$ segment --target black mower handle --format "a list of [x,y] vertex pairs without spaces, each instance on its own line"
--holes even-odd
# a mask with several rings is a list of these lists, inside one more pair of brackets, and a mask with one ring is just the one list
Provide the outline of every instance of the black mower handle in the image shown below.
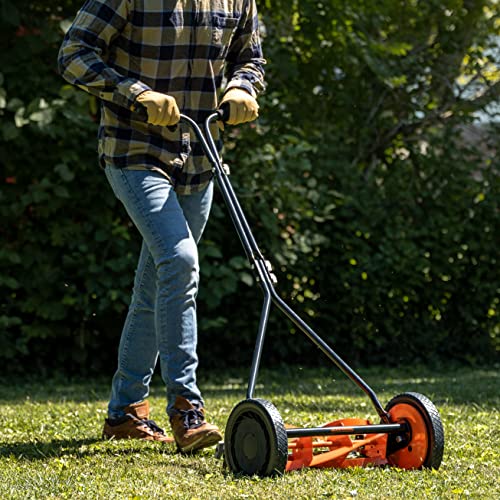
[[230,116],[230,107],[228,103],[223,103],[221,107],[216,111],[219,117],[219,121],[221,121],[225,123],[229,120]]
[[[224,103],[220,108],[215,111],[217,115],[217,121],[221,121],[225,123],[229,120],[230,114],[230,108],[228,103]],[[147,122],[148,118],[147,110],[145,106],[139,103],[136,107],[134,113],[137,118],[141,121]],[[171,131],[175,130],[177,125],[167,126]]]
[[225,104],[220,108],[209,115],[200,125],[187,115],[181,114],[180,121],[188,125],[193,131],[213,168],[214,174],[218,182],[222,195],[255,275],[264,292],[264,300],[256,345],[253,358],[250,379],[247,392],[247,399],[252,399],[255,390],[256,380],[271,304],[274,304],[350,379],[368,395],[375,409],[385,425],[384,430],[391,423],[389,414],[383,407],[372,389],[314,330],[286,304],[274,288],[272,269],[261,252],[257,244],[231,184],[210,129],[211,124],[217,121],[226,121],[229,117],[229,105]]

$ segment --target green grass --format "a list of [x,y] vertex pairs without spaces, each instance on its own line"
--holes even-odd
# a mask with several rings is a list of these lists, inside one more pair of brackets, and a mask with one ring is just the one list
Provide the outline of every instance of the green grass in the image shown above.
[[[395,395],[409,390],[426,394],[439,409],[445,431],[445,450],[442,465],[438,471],[405,471],[393,468],[307,469],[286,474],[279,478],[236,477],[222,468],[222,462],[214,457],[212,449],[193,456],[178,455],[172,445],[126,441],[103,442],[100,437],[108,395],[108,380],[73,381],[53,380],[2,380],[0,391],[0,498],[40,498],[131,499],[169,498],[189,499],[236,498],[274,499],[311,498],[465,498],[500,499],[499,377],[497,369],[456,369],[440,372],[424,369],[409,371],[376,369],[361,372],[384,404]],[[316,426],[339,418],[354,417],[377,419],[368,398],[334,368],[313,370],[290,369],[261,372],[256,396],[268,399],[274,403],[287,423],[306,426]],[[243,372],[237,375],[213,375],[201,379],[210,419],[223,429],[231,409],[245,396],[247,373]],[[155,378],[150,399],[156,422],[168,429],[161,380]]]

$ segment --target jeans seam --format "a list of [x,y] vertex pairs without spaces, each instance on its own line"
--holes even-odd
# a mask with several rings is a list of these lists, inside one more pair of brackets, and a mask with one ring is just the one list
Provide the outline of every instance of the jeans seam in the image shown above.
[[[111,186],[116,193],[123,196],[116,196],[127,206],[132,207],[138,218],[139,225],[134,224],[138,229],[142,226],[151,239],[154,250],[161,256],[171,256],[171,245],[163,233],[160,225],[161,221],[155,219],[153,223],[150,207],[155,208],[154,200],[147,201],[147,191],[141,191],[140,182],[133,182],[140,179],[153,188],[161,189],[160,183],[156,184],[153,179],[149,184],[146,177],[132,174],[118,169],[108,172],[108,177],[112,179]],[[192,241],[195,248],[208,219],[209,203],[200,192],[199,197],[187,204],[185,213],[179,196],[178,200],[187,223]],[[140,315],[136,307],[131,315],[120,356],[120,364],[122,365],[135,353],[131,351],[136,340],[134,336],[134,325],[140,325]],[[156,350],[159,349],[159,331],[157,327],[166,322],[167,304],[163,301],[155,300],[154,306],[155,316]],[[186,385],[180,380],[184,375],[178,379],[186,391],[201,398],[196,382],[196,375],[191,368],[187,372]],[[194,292],[191,298],[194,301],[192,305],[196,311],[196,299],[199,283],[199,262],[196,262],[196,275],[193,281]],[[128,378],[120,373],[116,385],[120,390],[127,391]],[[145,274],[148,269],[156,268],[156,263],[151,253],[150,260],[144,264],[143,271]],[[147,282],[142,279],[137,290],[140,296],[146,289]],[[189,226],[189,220],[193,220],[199,237],[195,238]],[[170,186],[165,186],[166,192],[165,200],[174,195],[174,189]],[[167,383],[167,393],[181,391],[181,387],[170,387]],[[193,338],[197,335],[195,330],[190,334]],[[193,359],[197,359],[196,349],[193,354]],[[160,200],[164,194],[159,192]],[[203,219],[199,218],[203,213]],[[149,279],[153,278],[153,272]],[[156,290],[157,295],[160,290]],[[171,405],[174,401],[169,401]]]
[[130,194],[132,194],[140,210],[140,215],[144,218],[144,222],[151,231],[151,233],[153,236],[156,244],[161,248],[162,252],[165,252],[166,250],[161,237],[155,229],[154,225],[150,222],[147,216],[147,211],[144,206],[141,200],[133,189],[131,184],[127,176],[120,170],[124,185],[126,186]]
[[[137,316],[137,311],[134,307],[133,313],[127,325],[126,334],[123,344],[123,347],[120,351],[120,356],[119,361],[120,367],[124,365],[129,353],[130,333],[133,329]],[[122,178],[123,185],[134,198],[142,216],[144,216],[145,212],[143,204],[133,189],[126,175],[124,175],[121,169],[117,172]],[[108,178],[112,178],[111,186],[116,195],[117,191],[116,187],[116,183],[111,174]],[[120,371],[118,387],[120,391],[124,378],[122,372]],[[156,232],[149,222],[146,222],[154,235],[155,239],[158,237]],[[139,286],[140,289],[143,289],[143,282],[141,279]],[[147,221],[146,216],[145,219]]]

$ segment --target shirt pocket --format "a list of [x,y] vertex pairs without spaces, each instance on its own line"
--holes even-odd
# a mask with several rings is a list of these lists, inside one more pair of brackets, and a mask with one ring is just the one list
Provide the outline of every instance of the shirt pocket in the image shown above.
[[222,58],[226,57],[228,51],[234,34],[238,26],[239,20],[238,18],[229,17],[217,15],[212,16],[212,45],[214,48],[214,55],[217,54],[217,58]]
[[203,57],[213,60],[223,59],[226,57],[234,35],[239,23],[239,18],[231,17],[221,14],[213,14],[202,19],[199,29],[199,35],[196,46],[200,49],[200,56],[203,51]]

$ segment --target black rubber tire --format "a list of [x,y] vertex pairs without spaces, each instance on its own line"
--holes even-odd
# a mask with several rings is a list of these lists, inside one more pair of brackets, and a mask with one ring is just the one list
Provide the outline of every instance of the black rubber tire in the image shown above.
[[282,419],[278,411],[272,403],[263,399],[248,399],[240,402],[232,411],[226,426],[224,448],[225,461],[230,470],[235,474],[256,475],[263,477],[279,475],[284,473],[288,457],[288,441],[285,427]]
[[[423,468],[438,469],[442,460],[444,449],[444,431],[441,419],[438,411],[434,404],[425,396],[421,394],[413,392],[408,392],[396,396],[390,400],[386,407],[386,411],[390,413],[392,408],[397,405],[406,404],[417,410],[421,416],[425,424],[427,443],[427,452],[419,468]],[[411,451],[412,435],[411,424],[409,435],[405,437],[404,446]],[[388,459],[391,464],[391,456],[388,454]],[[398,466],[393,459],[392,464]]]

